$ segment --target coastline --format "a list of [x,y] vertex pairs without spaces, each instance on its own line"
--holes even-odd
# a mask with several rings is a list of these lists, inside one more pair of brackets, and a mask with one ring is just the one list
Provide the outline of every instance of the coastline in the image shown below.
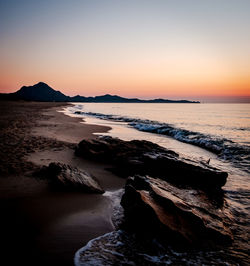
[[[2,154],[5,158],[1,163],[0,193],[1,197],[1,213],[4,218],[0,222],[1,233],[3,237],[5,258],[9,260],[9,265],[25,263],[27,265],[73,265],[74,253],[91,239],[111,231],[114,229],[111,219],[112,209],[112,204],[109,198],[104,195],[71,192],[55,191],[51,189],[46,181],[35,178],[31,174],[35,169],[43,165],[47,165],[51,162],[59,162],[72,165],[86,171],[95,176],[106,192],[118,189],[124,186],[125,180],[113,175],[105,169],[108,165],[88,161],[74,157],[74,146],[83,139],[97,138],[93,132],[106,132],[111,128],[95,125],[80,123],[82,119],[69,117],[59,112],[67,103],[7,102],[2,104],[1,109],[2,146]],[[5,123],[9,118],[9,123]]]
[[[142,142],[132,141],[138,136],[131,134],[131,143],[119,139],[103,138],[98,140],[94,132],[106,132],[112,127],[111,136],[114,130],[113,123],[102,123],[98,125],[98,121],[87,119],[81,124],[83,117],[71,117],[60,112],[66,103],[10,102],[0,105],[1,148],[0,153],[0,209],[2,217],[0,224],[0,231],[4,245],[3,254],[3,261],[10,260],[4,265],[15,265],[23,263],[27,265],[73,265],[74,256],[88,247],[87,251],[90,261],[100,256],[103,265],[106,265],[104,253],[108,254],[108,260],[116,261],[117,257],[111,258],[116,245],[109,245],[112,241],[120,243],[120,233],[117,234],[117,219],[120,214],[117,210],[118,200],[117,193],[121,192],[129,198],[129,190],[121,190],[127,181],[134,185],[135,190],[139,189],[136,184],[140,183],[117,177],[120,175],[135,176],[133,172],[140,174],[140,171],[154,175],[154,169],[162,169],[160,176],[168,173],[166,177],[172,176],[157,157],[148,158],[145,165],[145,156],[138,157],[136,145]],[[229,215],[228,230],[233,246],[227,248],[226,243],[221,251],[225,255],[216,254],[224,261],[248,261],[246,254],[248,247],[245,233],[248,229],[247,208],[248,204],[247,193],[248,183],[246,175],[234,174],[226,163],[224,168],[219,167],[221,176],[225,182],[222,170],[229,171],[228,181],[223,189],[223,193],[214,201],[207,200],[207,196],[202,197],[201,204],[216,204],[205,210],[204,214],[215,211],[219,215]],[[98,180],[100,185],[107,193],[101,194],[89,194],[75,191],[71,192],[52,185],[49,181],[50,173],[45,171],[43,176],[33,175],[48,166],[52,162],[57,162],[75,167],[92,175]],[[127,251],[133,250],[130,261],[137,261],[133,254],[140,254],[145,252],[133,249],[133,237],[121,234],[129,241],[124,244],[125,260]],[[143,168],[135,168],[132,151],[137,154],[136,160],[143,164]],[[187,173],[179,174],[182,168],[176,168],[172,174],[177,178],[185,177]],[[211,261],[210,252],[201,254],[200,261]],[[212,176],[208,178],[202,174],[195,182],[204,185],[204,182],[198,182],[203,176],[204,181],[212,178],[213,169],[211,169]],[[154,152],[151,148],[158,143],[153,140],[149,144],[150,152]],[[97,243],[96,249],[91,250],[89,243]],[[201,166],[203,170],[211,167],[202,162]],[[217,221],[212,214],[208,223]],[[185,251],[177,260],[186,259]],[[177,187],[169,187],[169,193],[173,193]],[[181,198],[186,195],[185,189],[181,189]],[[110,140],[113,153],[107,152],[110,146]],[[182,199],[188,204],[194,200]],[[176,256],[169,252],[170,260]],[[169,254],[167,250],[163,250],[163,255]],[[145,147],[141,154],[148,153]],[[132,155],[131,160],[127,160],[128,154]],[[187,195],[196,195],[190,190]],[[194,253],[194,263],[198,254]],[[86,262],[83,256],[82,262],[84,266]],[[149,230],[145,228],[146,232],[152,231],[152,226]],[[148,260],[147,250],[144,257]],[[170,185],[163,183],[166,189]],[[190,155],[195,155],[192,148]],[[140,140],[145,141],[144,134]],[[122,206],[125,213],[126,204]],[[112,173],[105,169],[113,169]],[[151,191],[144,189],[146,194]],[[155,162],[159,167],[154,168]],[[226,228],[222,227],[222,234]],[[146,223],[144,218],[141,224]],[[233,235],[229,232],[232,228]],[[82,139],[86,140],[78,144]],[[234,255],[230,255],[233,249]],[[236,216],[239,221],[234,220]],[[180,164],[182,159],[180,155]]]

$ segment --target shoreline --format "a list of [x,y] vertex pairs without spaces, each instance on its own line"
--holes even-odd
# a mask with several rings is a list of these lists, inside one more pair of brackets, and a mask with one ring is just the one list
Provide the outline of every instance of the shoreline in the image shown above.
[[[41,119],[37,122],[38,126],[33,129],[31,133],[38,136],[43,136],[47,138],[52,138],[56,139],[60,141],[72,143],[77,144],[83,139],[91,139],[97,137],[93,133],[99,132],[100,133],[105,133],[109,131],[112,127],[103,126],[92,124],[82,123],[84,119],[77,117],[70,117],[64,114],[61,109],[58,109],[58,107],[53,107],[44,111],[43,113],[46,117],[46,119]],[[65,106],[68,106],[70,104],[65,103]]]
[[[104,138],[101,143],[88,141],[76,147],[82,146],[82,157],[75,156],[75,146],[84,138],[91,140],[98,137],[93,132],[105,132],[110,129],[111,123],[106,126],[96,125],[94,119],[92,124],[85,124],[92,120],[87,119],[81,123],[82,118],[68,116],[59,111],[66,105],[64,103],[10,102],[0,106],[1,145],[0,154],[0,210],[3,217],[0,221],[0,231],[4,245],[3,254],[3,260],[11,258],[8,265],[15,265],[25,263],[25,265],[72,265],[76,252],[81,249],[90,241],[115,230],[116,220],[112,221],[112,214],[116,215],[116,210],[112,208],[117,204],[112,192],[121,191],[127,180],[117,176],[106,170],[113,167],[113,158],[119,158],[114,173],[123,174],[129,169],[133,172],[133,160],[127,162],[123,148],[127,147],[131,151],[136,151],[137,147],[132,147],[118,139],[113,142],[118,144],[110,158],[111,159],[96,160],[100,151],[104,151],[105,156],[110,153],[105,153]],[[242,254],[246,254],[247,246],[244,232],[248,229],[247,214],[244,210],[248,204],[246,175],[239,176],[230,171],[228,181],[223,190],[224,211],[233,219],[238,216],[241,220],[230,225],[234,233],[234,240],[233,245],[230,249],[224,248],[226,259],[230,259],[230,250],[242,250]],[[47,166],[52,162],[57,162],[75,167],[92,175],[98,180],[100,185],[107,193],[102,194],[91,194],[76,192],[71,192],[54,187],[49,184],[47,179],[42,179],[34,176],[34,172],[39,171],[43,166]],[[237,262],[242,256],[235,254],[234,258]],[[148,161],[148,167],[147,173],[153,169]],[[221,205],[222,201],[218,201],[215,210]],[[225,163],[226,173],[230,168]],[[125,162],[126,168],[118,162]],[[246,184],[246,190],[242,190],[243,184]],[[102,250],[95,254],[102,256]],[[96,150],[93,145],[101,145]],[[177,179],[184,176],[176,174]],[[240,205],[242,212],[237,211]],[[189,155],[194,156],[193,150]],[[145,163],[142,155],[141,162]],[[205,204],[207,197],[203,198]],[[166,183],[164,187],[169,187]],[[133,176],[133,173],[127,175]],[[151,228],[145,232],[151,231]]]
[[[1,233],[5,244],[4,253],[7,259],[13,257],[13,252],[18,254],[11,260],[9,265],[25,262],[26,265],[73,265],[74,253],[90,240],[115,229],[111,220],[112,210],[112,204],[110,199],[102,195],[73,192],[54,191],[45,180],[39,180],[31,176],[31,172],[38,167],[54,162],[59,162],[75,166],[95,176],[105,191],[111,191],[124,187],[125,180],[116,176],[105,170],[108,165],[87,161],[74,156],[74,146],[83,139],[97,138],[93,132],[105,132],[111,128],[95,125],[80,123],[81,118],[73,118],[59,112],[68,103],[7,102],[1,106],[1,114],[2,133],[6,139],[1,144],[7,157],[1,165],[2,170],[7,167],[12,159],[13,147],[7,146],[9,142],[18,142],[17,154],[14,163],[20,164],[10,171],[2,171],[0,180],[1,212],[4,218],[0,223]],[[11,122],[8,126],[4,121],[8,116]],[[20,120],[22,125],[22,131],[18,130]]]

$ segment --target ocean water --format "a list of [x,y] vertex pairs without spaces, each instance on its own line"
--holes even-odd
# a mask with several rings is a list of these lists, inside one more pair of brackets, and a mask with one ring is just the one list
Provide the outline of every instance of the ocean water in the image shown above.
[[[113,128],[104,134],[126,140],[139,139],[145,139],[178,152],[182,156],[205,161],[210,160],[210,164],[229,173],[227,183],[223,188],[229,212],[233,217],[232,230],[234,234],[234,241],[232,246],[218,251],[198,251],[191,253],[181,253],[165,247],[151,248],[158,251],[150,255],[140,244],[136,243],[134,238],[121,231],[115,231],[93,240],[76,253],[75,261],[76,265],[93,265],[97,262],[101,265],[112,265],[116,264],[125,265],[167,265],[172,264],[177,265],[181,264],[188,265],[200,264],[207,265],[215,264],[226,265],[245,265],[250,264],[248,251],[250,250],[249,240],[250,180],[250,104],[184,104],[112,103],[78,103],[68,107],[63,111],[68,115],[82,117],[88,123],[104,125]],[[117,208],[122,214],[122,209],[118,206],[120,201],[116,199],[114,205],[116,216],[120,218],[121,214],[117,215]],[[112,201],[112,191],[110,195]]]

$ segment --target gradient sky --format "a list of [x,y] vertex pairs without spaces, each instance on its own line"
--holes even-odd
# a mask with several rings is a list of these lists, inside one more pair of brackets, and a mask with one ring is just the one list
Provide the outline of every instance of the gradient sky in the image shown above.
[[166,98],[207,99],[212,100],[217,98],[232,99],[250,97],[250,0],[122,0],[67,0],[45,0],[41,1],[15,0],[0,1],[0,92],[14,92],[24,85],[31,85],[41,81],[46,82],[55,89],[72,96],[78,94],[86,96],[100,95],[105,93],[118,94],[122,96],[148,98],[162,97]]

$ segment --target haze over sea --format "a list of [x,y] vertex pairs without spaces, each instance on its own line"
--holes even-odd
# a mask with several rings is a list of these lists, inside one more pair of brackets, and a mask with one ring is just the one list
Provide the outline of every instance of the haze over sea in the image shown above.
[[[225,200],[228,204],[224,206],[232,217],[234,225],[232,229],[235,233],[234,247],[224,249],[214,253],[193,254],[194,258],[188,257],[189,263],[197,263],[198,257],[203,264],[216,263],[229,263],[239,259],[243,262],[247,262],[247,250],[249,250],[247,231],[248,231],[249,211],[250,204],[249,199],[250,190],[249,185],[250,161],[250,104],[162,104],[134,103],[130,104],[124,103],[76,103],[65,109],[65,113],[72,116],[79,116],[84,118],[85,122],[109,126],[113,128],[106,134],[126,140],[139,139],[145,139],[176,151],[183,156],[202,161],[229,173],[228,181],[224,188],[225,194]],[[105,257],[103,250],[109,250],[113,243],[125,241],[126,256],[122,257],[120,263],[130,256],[126,253],[132,242],[131,238],[116,231],[93,241],[89,245],[84,247],[88,254],[87,261],[95,263],[94,258],[102,264],[112,259],[110,253]],[[149,257],[147,253],[143,259],[156,263],[166,262],[166,255],[171,263],[184,263],[188,254],[181,254],[177,256],[165,250],[153,257]]]

